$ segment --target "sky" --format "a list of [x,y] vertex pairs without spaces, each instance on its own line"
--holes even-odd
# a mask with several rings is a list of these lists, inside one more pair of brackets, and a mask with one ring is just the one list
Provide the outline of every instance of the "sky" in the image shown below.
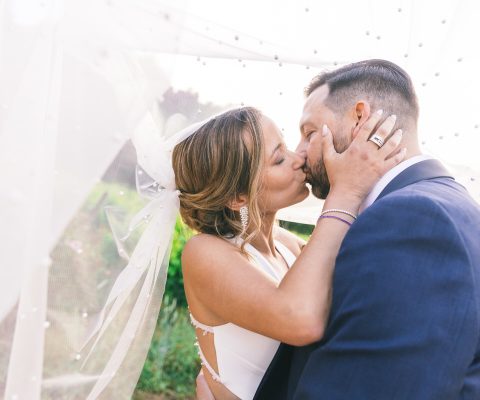
[[159,56],[158,61],[166,70],[173,88],[198,92],[201,100],[222,104],[256,106],[273,119],[281,129],[290,148],[295,148],[299,135],[298,123],[304,101],[303,90],[313,76],[326,69],[332,69],[346,63],[371,58],[384,58],[399,64],[411,75],[419,97],[420,111],[419,131],[424,152],[439,158],[461,174],[461,181],[475,191],[475,196],[480,197],[480,158],[477,153],[480,146],[480,75],[480,54],[472,38],[480,37],[480,4],[472,0],[442,0],[434,3],[409,0],[391,1],[369,0],[361,3],[347,0],[333,2],[319,1],[245,1],[239,2],[203,1],[163,2],[169,23],[176,26],[177,54]]

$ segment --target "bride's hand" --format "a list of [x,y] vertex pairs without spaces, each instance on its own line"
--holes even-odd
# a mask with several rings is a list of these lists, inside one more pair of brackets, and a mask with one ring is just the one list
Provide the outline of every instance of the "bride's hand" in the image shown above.
[[323,138],[322,149],[323,159],[330,183],[330,193],[335,192],[343,196],[350,195],[361,203],[381,177],[389,170],[401,162],[405,158],[406,150],[398,147],[402,138],[402,130],[398,130],[387,140],[394,127],[396,116],[388,116],[375,132],[385,143],[380,147],[372,141],[368,140],[381,118],[381,112],[376,112],[371,115],[361,128],[349,147],[342,153],[337,153],[334,148],[332,134],[325,124],[322,133]]

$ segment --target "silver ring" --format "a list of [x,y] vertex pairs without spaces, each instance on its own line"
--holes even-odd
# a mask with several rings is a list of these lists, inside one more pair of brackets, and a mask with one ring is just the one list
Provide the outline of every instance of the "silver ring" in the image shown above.
[[380,149],[384,144],[384,141],[380,135],[374,134],[373,136],[368,139],[370,141],[377,145]]

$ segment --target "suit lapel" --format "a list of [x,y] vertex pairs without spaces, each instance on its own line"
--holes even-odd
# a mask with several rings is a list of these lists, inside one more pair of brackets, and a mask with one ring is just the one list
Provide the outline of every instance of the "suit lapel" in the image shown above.
[[439,178],[447,178],[454,179],[445,167],[437,160],[433,159],[423,161],[419,162],[407,168],[398,175],[385,187],[376,200],[381,198],[392,192],[417,182],[430,179]]

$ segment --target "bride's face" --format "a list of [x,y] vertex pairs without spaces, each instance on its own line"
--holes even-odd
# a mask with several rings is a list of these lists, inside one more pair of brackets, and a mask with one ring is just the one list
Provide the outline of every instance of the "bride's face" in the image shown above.
[[259,206],[263,212],[274,212],[280,209],[302,201],[308,196],[309,190],[305,181],[306,176],[302,169],[304,165],[305,161],[304,157],[287,149],[282,135],[279,129],[272,120],[265,116],[262,116],[261,123],[264,140],[264,147],[265,151],[264,160],[264,167],[262,183],[262,189],[259,195]]

